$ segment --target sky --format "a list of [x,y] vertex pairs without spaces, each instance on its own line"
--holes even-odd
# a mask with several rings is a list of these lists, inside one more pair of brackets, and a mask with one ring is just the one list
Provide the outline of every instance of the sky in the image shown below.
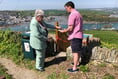
[[[71,1],[69,0],[0,0],[0,10],[27,10],[42,9],[64,9],[64,4],[69,1]],[[118,9],[118,0],[71,0],[72,1],[75,3],[76,8],[115,8],[117,7]]]

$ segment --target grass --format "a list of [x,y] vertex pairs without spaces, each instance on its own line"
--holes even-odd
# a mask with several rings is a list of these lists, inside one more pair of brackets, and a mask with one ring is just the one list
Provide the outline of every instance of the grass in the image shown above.
[[98,67],[106,67],[106,64],[105,63],[102,63],[98,64]]
[[[117,42],[118,38],[118,32],[116,31],[109,31],[95,30],[90,30],[88,31],[84,31],[84,33],[93,34],[94,37],[96,37],[100,38],[102,44],[101,45],[102,47],[106,46],[104,47],[113,48],[117,48],[118,50],[118,40]],[[50,30],[49,33],[55,33],[55,30]]]
[[1,57],[5,57],[13,60],[16,64],[20,65],[24,65],[25,67],[30,69],[34,69],[34,65],[35,61],[31,60],[33,61],[26,59],[24,59],[22,49],[22,45],[21,41],[22,37],[21,39],[21,34],[17,32],[13,32],[9,31],[10,30],[4,31],[0,30],[0,42],[1,40],[0,45],[0,55]]
[[0,31],[0,41],[3,41],[1,42],[0,43],[0,56],[6,57],[7,58],[11,58],[14,62],[18,64],[20,62],[21,62],[23,57],[21,45],[21,37],[20,33],[8,31]]
[[56,32],[55,28],[53,31],[53,29],[48,31],[50,32],[49,33],[55,34]]
[[47,79],[68,79],[70,77],[64,73],[57,73],[53,72],[52,74],[47,77]]
[[110,74],[105,74],[103,78],[101,79],[115,79],[114,76],[113,76]]
[[6,74],[7,70],[0,64],[0,76],[4,76],[5,78],[6,79],[13,79],[12,76],[7,73]]
[[35,61],[34,60],[26,59],[21,60],[24,61],[22,63],[26,68],[35,70],[35,66],[33,65],[35,65]]
[[88,66],[80,65],[80,71],[87,72],[89,72],[89,67]]
[[118,40],[117,42],[118,38],[118,32],[116,31],[103,31],[99,30],[101,31],[97,30],[92,30],[88,31],[84,31],[84,33],[94,34],[92,35],[95,37],[101,38],[100,39],[103,47],[104,46],[110,48],[117,48],[118,50]]

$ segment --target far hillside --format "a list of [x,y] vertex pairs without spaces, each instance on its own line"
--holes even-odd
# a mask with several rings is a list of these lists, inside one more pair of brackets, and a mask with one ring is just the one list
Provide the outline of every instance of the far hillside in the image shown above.
[[[78,9],[78,10],[81,14],[83,17],[84,21],[91,22],[91,21],[94,22],[118,22],[118,16],[117,18],[118,14],[117,16],[118,12],[118,9]],[[18,18],[27,18],[33,16],[34,16],[34,14],[35,10],[21,10],[19,11],[0,11],[0,17],[8,15],[15,16]],[[44,10],[45,12],[45,16],[67,16],[70,14],[68,13],[64,10],[51,10],[47,9],[49,10]],[[0,20],[1,22],[1,18]]]
[[[84,21],[88,21],[101,22],[117,22],[118,20],[118,18],[113,17],[109,17],[112,13],[113,15],[112,9],[111,11],[107,10],[104,10],[100,9],[102,10],[90,9],[78,9],[78,10],[81,14],[83,17]],[[64,10],[45,10],[46,17],[47,16],[66,16],[70,13],[68,13]],[[24,17],[29,16],[33,16],[34,14],[34,10],[30,11],[20,11],[21,16]]]

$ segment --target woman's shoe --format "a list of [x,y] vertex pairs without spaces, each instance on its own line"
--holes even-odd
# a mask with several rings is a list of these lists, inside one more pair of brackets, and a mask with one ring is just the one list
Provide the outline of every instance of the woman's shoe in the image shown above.
[[41,69],[35,69],[41,72],[45,71],[45,69],[43,68],[39,68]]

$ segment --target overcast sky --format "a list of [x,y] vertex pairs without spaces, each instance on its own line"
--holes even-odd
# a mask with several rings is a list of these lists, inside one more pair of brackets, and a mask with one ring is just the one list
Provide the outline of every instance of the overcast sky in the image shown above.
[[[0,0],[0,10],[27,10],[42,9],[64,9],[64,5],[67,1],[71,1],[69,0]],[[73,1],[75,4],[77,9],[78,8],[113,8],[118,7],[118,0],[70,0]]]

